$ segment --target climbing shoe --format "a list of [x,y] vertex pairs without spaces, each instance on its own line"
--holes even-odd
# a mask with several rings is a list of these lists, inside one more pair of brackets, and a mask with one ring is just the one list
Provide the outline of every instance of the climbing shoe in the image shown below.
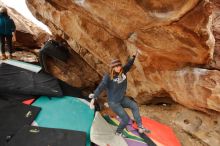
[[141,133],[151,133],[151,131],[150,130],[145,128],[142,126],[140,127],[138,127],[138,132]]
[[124,134],[116,131],[115,134],[115,135],[120,136],[124,138],[126,137]]

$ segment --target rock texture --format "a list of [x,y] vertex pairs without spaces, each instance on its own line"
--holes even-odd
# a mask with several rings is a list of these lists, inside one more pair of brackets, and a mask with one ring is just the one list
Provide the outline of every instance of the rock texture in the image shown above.
[[[203,140],[201,141],[207,145],[214,146],[219,146],[220,142],[220,136],[219,132],[220,128],[220,120],[219,116],[215,115],[216,116],[208,116],[201,113],[196,112],[191,110],[186,109],[182,109],[179,113],[177,113],[173,121],[174,123],[180,127],[182,127],[187,133],[191,133],[193,136]],[[182,143],[185,145],[185,142]]]
[[220,1],[216,0],[213,0],[214,5],[213,6],[213,31],[215,38],[216,41],[215,46],[214,60],[212,62],[211,66],[214,68],[220,69]]
[[[89,88],[91,88],[91,86],[96,86],[98,81],[100,80],[100,77],[97,72],[88,65],[76,52],[72,51],[71,50],[71,54],[69,58],[66,63],[59,61],[55,59],[50,58],[49,57],[47,62],[48,64],[49,70],[53,75],[58,77],[60,79],[75,87],[81,88],[87,94]],[[87,75],[84,74],[89,74],[89,76]]]
[[[52,32],[63,37],[68,43],[73,50],[99,74],[102,75],[109,70],[108,65],[111,59],[118,57],[125,63],[128,56],[133,54],[138,47],[141,53],[135,62],[134,67],[128,75],[129,83],[128,95],[132,96],[141,104],[149,102],[154,98],[161,97],[169,97],[181,104],[191,108],[208,112],[212,110],[220,112],[219,75],[219,71],[204,69],[200,68],[207,65],[213,60],[215,44],[215,39],[212,33],[213,21],[212,4],[207,0],[156,0],[107,0],[52,0],[28,0],[27,3],[30,9],[35,16],[49,26]],[[90,73],[85,72],[84,75],[90,78]],[[56,76],[63,76],[57,73]]]
[[[198,68],[186,68],[176,71],[160,71],[153,73],[152,73],[148,76],[148,80],[152,81],[154,83],[152,84],[160,85],[161,90],[163,90],[165,95],[168,94],[172,97],[173,100],[186,106],[190,108],[192,108],[203,111],[211,110],[220,111],[220,105],[219,107],[220,101],[219,102],[220,88],[220,72],[212,70],[212,71],[204,69]],[[144,98],[140,98],[138,102],[145,101],[145,99]],[[149,90],[153,87],[147,86]]]
[[[33,49],[40,48],[43,42],[48,38],[49,34],[36,25],[32,22],[27,19],[15,10],[6,6],[8,11],[8,13],[13,20],[14,20],[16,27],[16,40],[15,45],[16,47],[20,47],[29,49]],[[0,5],[5,5],[1,2],[0,0]]]

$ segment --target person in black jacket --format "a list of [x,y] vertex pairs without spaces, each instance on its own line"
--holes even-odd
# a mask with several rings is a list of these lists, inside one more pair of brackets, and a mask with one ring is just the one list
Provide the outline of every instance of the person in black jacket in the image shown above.
[[0,47],[2,55],[2,59],[7,59],[7,58],[5,54],[5,41],[6,41],[8,46],[9,52],[9,58],[12,58],[12,48],[13,50],[12,41],[13,34],[15,37],[14,31],[15,33],[16,27],[14,21],[11,19],[7,12],[7,9],[5,7],[1,7],[0,10]]

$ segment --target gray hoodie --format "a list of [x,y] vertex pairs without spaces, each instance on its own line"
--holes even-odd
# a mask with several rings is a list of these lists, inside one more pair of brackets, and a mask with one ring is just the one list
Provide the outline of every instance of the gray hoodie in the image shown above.
[[127,63],[123,68],[122,78],[119,78],[118,75],[114,76],[113,80],[112,81],[109,75],[110,74],[105,74],[101,82],[98,86],[94,92],[94,97],[95,99],[98,98],[98,97],[105,88],[107,91],[108,100],[109,102],[113,102],[115,103],[120,102],[123,98],[126,92],[127,86],[127,79],[126,75],[127,73],[131,68],[134,62],[135,58],[135,56],[134,56],[130,59],[129,59]]

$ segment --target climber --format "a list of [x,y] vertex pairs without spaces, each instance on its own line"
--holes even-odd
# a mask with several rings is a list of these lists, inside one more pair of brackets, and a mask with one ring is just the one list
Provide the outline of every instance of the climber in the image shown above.
[[12,37],[15,41],[15,33],[16,27],[14,22],[10,17],[7,12],[7,9],[5,7],[1,7],[0,10],[0,47],[2,55],[2,60],[7,59],[7,57],[5,53],[5,40],[7,43],[9,51],[9,55],[8,57],[9,59],[12,58],[12,48],[13,50],[12,41]]
[[122,66],[121,60],[117,59],[112,60],[111,65],[111,70],[110,74],[105,74],[101,82],[93,93],[89,94],[89,98],[93,98],[92,99],[90,103],[90,108],[94,108],[94,102],[105,88],[107,90],[108,102],[109,106],[115,114],[119,116],[122,120],[117,129],[115,133],[117,135],[123,136],[124,138],[123,132],[122,134],[124,128],[125,128],[129,121],[129,117],[124,108],[129,108],[131,109],[136,122],[137,122],[138,126],[138,131],[141,133],[150,133],[150,130],[146,129],[143,127],[138,107],[136,103],[127,97],[125,95],[126,90],[127,86],[127,78],[126,74],[131,68],[133,64],[135,59],[137,56],[139,51],[137,50],[136,54],[131,57],[133,58],[130,58],[125,66]]

